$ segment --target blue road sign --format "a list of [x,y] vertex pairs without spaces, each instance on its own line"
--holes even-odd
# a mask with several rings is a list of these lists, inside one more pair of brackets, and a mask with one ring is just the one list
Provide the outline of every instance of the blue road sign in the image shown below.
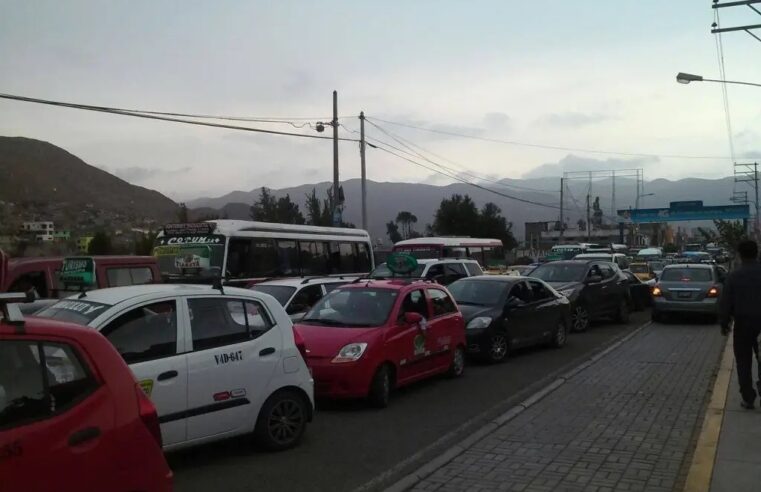
[[619,221],[623,223],[649,223],[706,220],[731,220],[748,219],[750,215],[749,205],[703,206],[701,201],[691,202],[672,202],[670,208],[632,209],[617,211]]

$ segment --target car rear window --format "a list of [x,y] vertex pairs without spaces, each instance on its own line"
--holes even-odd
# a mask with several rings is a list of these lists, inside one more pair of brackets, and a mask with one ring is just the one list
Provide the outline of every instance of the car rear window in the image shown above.
[[258,284],[251,287],[252,290],[268,294],[275,298],[281,306],[284,306],[292,296],[296,290],[296,287],[277,285],[266,285]]
[[85,326],[87,325],[106,310],[109,306],[105,304],[83,300],[62,300],[46,308],[35,314],[35,316],[63,321],[70,322]]
[[669,268],[663,271],[661,279],[663,281],[685,281],[704,282],[708,282],[712,280],[711,270],[707,268]]

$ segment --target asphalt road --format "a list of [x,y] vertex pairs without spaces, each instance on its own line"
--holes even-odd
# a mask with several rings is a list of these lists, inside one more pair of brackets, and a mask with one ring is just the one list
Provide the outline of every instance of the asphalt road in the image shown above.
[[350,491],[362,486],[366,489],[379,489],[417,468],[482,425],[539,389],[552,377],[573,367],[649,319],[649,312],[634,313],[629,325],[602,323],[594,325],[585,333],[571,335],[563,349],[538,348],[519,352],[505,363],[497,365],[470,364],[462,378],[455,380],[437,378],[396,391],[389,407],[382,410],[371,409],[361,402],[320,402],[314,421],[308,428],[303,441],[297,448],[279,453],[269,453],[258,449],[246,439],[234,439],[169,454],[167,459],[175,474],[175,491],[183,492],[219,490],[227,492],[259,490],[276,491]]

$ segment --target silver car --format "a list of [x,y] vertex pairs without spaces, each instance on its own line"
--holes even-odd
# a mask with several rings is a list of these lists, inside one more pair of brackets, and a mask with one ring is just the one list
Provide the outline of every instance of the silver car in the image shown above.
[[675,264],[665,266],[652,292],[653,300],[652,320],[660,321],[666,313],[693,313],[706,315],[715,321],[718,316],[718,299],[721,293],[721,286],[724,280],[724,274],[716,266],[707,264]]

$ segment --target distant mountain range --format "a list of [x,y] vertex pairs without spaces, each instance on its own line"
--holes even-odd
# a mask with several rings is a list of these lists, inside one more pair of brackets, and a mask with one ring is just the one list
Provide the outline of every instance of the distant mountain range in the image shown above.
[[[417,183],[379,182],[367,181],[368,229],[373,238],[386,239],[385,223],[394,219],[400,210],[410,211],[418,217],[417,230],[422,232],[427,224],[431,223],[441,200],[455,194],[469,194],[479,207],[488,202],[496,203],[510,222],[514,222],[513,230],[516,238],[523,239],[525,222],[559,219],[560,189],[560,178],[536,178],[524,180],[505,179],[498,182],[482,182],[483,186],[517,198],[548,205],[553,208],[540,206],[511,199],[462,183],[440,186]],[[640,207],[653,207],[668,206],[670,201],[703,200],[706,205],[728,204],[734,185],[733,177],[712,180],[692,178],[673,181],[662,179],[645,182],[640,201]],[[248,191],[237,191],[215,198],[199,198],[186,203],[199,214],[215,214],[233,219],[249,219],[249,206],[259,197],[260,188]],[[564,195],[564,218],[570,225],[586,215],[586,197],[590,183],[585,180],[575,180],[568,183]],[[343,219],[360,227],[361,219],[360,179],[351,179],[342,182],[346,199]],[[591,186],[590,201],[600,197],[600,205],[609,223],[614,222],[615,213],[612,207],[613,180],[594,180]],[[314,187],[323,198],[332,183],[321,182],[274,190],[273,194],[277,197],[288,195],[304,211],[305,197]],[[620,178],[615,181],[616,209],[633,208],[636,201],[636,183],[632,179]]]

